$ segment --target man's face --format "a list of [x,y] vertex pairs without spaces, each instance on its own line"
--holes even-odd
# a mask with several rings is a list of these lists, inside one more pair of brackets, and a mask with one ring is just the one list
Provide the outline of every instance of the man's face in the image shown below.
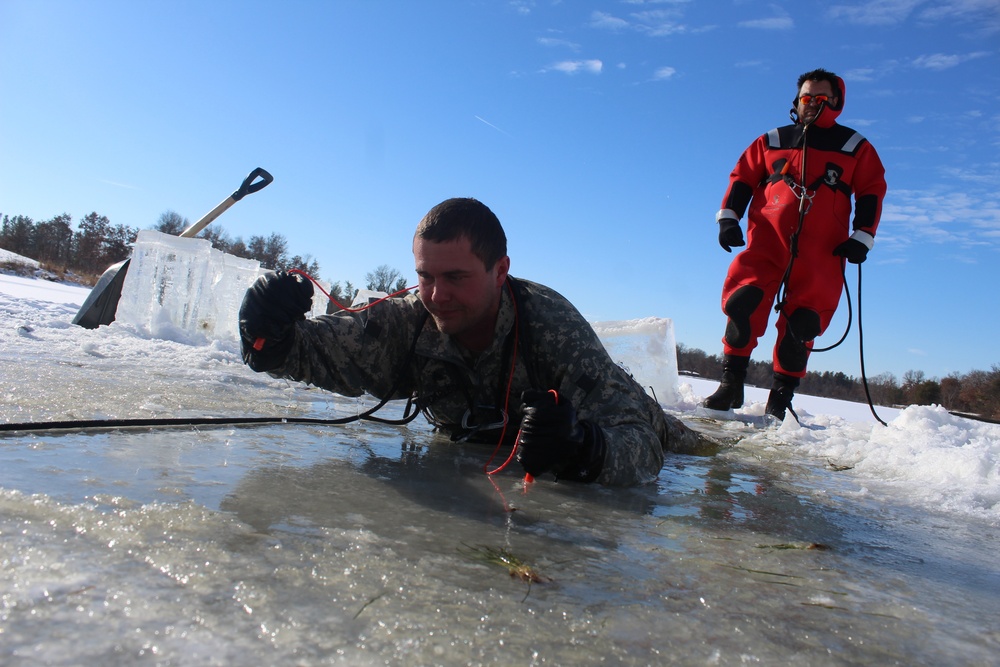
[[500,300],[501,287],[506,279],[510,258],[504,257],[488,270],[472,251],[470,242],[465,236],[455,240],[437,243],[415,237],[413,244],[416,271],[419,281],[419,296],[441,332],[454,336],[458,342],[473,350],[485,349],[491,342]]
[[825,103],[835,108],[840,101],[834,97],[834,90],[829,81],[805,81],[800,89],[796,108],[796,112],[803,123],[810,123],[815,119],[821,108],[821,104],[817,99],[812,99],[807,103],[803,103],[802,96],[808,96],[812,97],[820,95],[824,95],[829,98]]

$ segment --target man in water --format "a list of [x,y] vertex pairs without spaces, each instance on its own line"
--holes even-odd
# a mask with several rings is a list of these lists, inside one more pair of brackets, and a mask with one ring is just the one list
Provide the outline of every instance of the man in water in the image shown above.
[[[253,370],[308,383],[349,397],[367,393],[380,398],[413,399],[430,423],[458,439],[499,442],[501,438],[518,448],[518,461],[531,476],[552,473],[559,479],[623,486],[651,482],[663,465],[664,451],[691,451],[699,445],[699,436],[662,410],[635,380],[611,359],[591,327],[567,299],[547,287],[510,276],[506,237],[499,220],[488,207],[475,199],[457,198],[438,203],[419,223],[412,243],[419,293],[388,299],[361,313],[340,312],[306,320],[314,289],[308,280],[281,272],[261,276],[247,292],[239,314],[243,359]],[[519,430],[507,421],[513,415],[523,415]]]
[[[723,341],[724,363],[721,385],[703,404],[713,410],[728,410],[742,406],[750,354],[765,331],[772,305],[783,286],[784,292],[778,305],[777,338],[773,353],[773,382],[765,410],[768,415],[783,421],[795,390],[804,375],[814,339],[826,330],[840,301],[845,261],[862,264],[872,246],[886,189],[883,166],[872,144],[854,130],[835,123],[844,106],[845,88],[842,78],[819,68],[800,76],[791,116],[794,123],[763,134],[742,154],[730,177],[730,184],[717,215],[719,244],[727,251],[745,244],[739,221],[749,205],[746,249],[732,260],[722,291],[722,308],[728,319]],[[852,226],[850,220],[852,195],[856,206]]]

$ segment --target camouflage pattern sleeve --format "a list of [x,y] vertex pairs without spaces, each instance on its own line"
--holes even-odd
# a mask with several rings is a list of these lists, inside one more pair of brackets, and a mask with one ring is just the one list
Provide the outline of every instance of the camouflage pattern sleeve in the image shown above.
[[525,299],[530,329],[531,349],[540,382],[551,385],[542,389],[555,388],[576,407],[579,419],[588,421],[600,427],[605,436],[607,447],[605,463],[597,481],[605,485],[624,486],[647,483],[655,479],[664,462],[664,449],[671,434],[682,435],[688,429],[679,423],[669,425],[661,408],[629,374],[611,359],[591,326],[569,301],[548,288],[522,280],[527,295]]
[[404,363],[418,326],[424,321],[424,310],[417,297],[409,295],[401,298],[389,299],[362,313],[341,312],[309,319],[296,324],[294,345],[283,365],[273,370],[270,375],[304,382],[346,396],[357,396],[365,392],[382,399],[398,380],[402,381],[393,398],[404,398],[410,395],[414,386],[410,368],[404,368]]

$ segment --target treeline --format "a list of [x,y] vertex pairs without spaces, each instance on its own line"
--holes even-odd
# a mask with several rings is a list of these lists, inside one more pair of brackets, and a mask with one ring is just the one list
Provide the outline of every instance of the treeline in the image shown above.
[[[866,379],[873,403],[885,406],[938,404],[949,410],[1000,420],[1000,365],[994,364],[990,371],[974,371],[964,374],[952,374],[942,379],[928,379],[922,371],[907,371],[899,382],[892,373],[883,373]],[[798,390],[802,394],[850,401],[867,402],[864,386],[861,380],[840,372],[820,372],[808,371]],[[678,371],[697,375],[710,380],[721,378],[723,360],[720,355],[709,355],[702,350],[677,344]],[[747,384],[770,389],[773,372],[772,362],[751,360],[747,375]]]
[[[125,225],[112,225],[107,217],[93,212],[81,218],[74,229],[71,215],[63,213],[51,219],[37,222],[29,217],[3,215],[0,219],[0,247],[10,251],[36,260],[59,271],[69,271],[92,283],[108,266],[129,257],[139,229]],[[317,277],[320,270],[319,263],[309,255],[290,255],[286,238],[276,232],[266,236],[251,236],[247,242],[240,237],[230,238],[222,226],[207,227],[197,236],[209,240],[215,248],[230,254],[259,261],[266,269],[286,269],[297,268]],[[191,223],[173,211],[166,211],[151,229],[178,236]]]
[[[51,270],[61,273],[68,271],[76,275],[81,281],[93,284],[107,267],[129,257],[139,229],[124,225],[112,225],[107,217],[93,212],[81,219],[74,230],[70,214],[62,214],[51,219],[37,222],[26,216],[0,215],[0,248],[37,260]],[[287,239],[281,234],[273,233],[267,236],[251,236],[246,242],[240,237],[232,238],[221,225],[211,225],[197,235],[211,242],[214,248],[232,255],[259,261],[264,268],[272,270],[299,269],[318,279],[321,269],[318,261],[310,255],[290,254]],[[393,293],[406,289],[406,280],[399,271],[386,265],[382,265],[365,275],[365,289]],[[191,225],[189,221],[173,211],[166,211],[150,229],[175,236]],[[348,305],[358,290],[350,280],[342,282],[331,281],[330,295],[339,303]],[[337,308],[331,303],[331,312]]]
[[130,253],[130,244],[134,242],[138,229],[123,225],[112,225],[106,217],[93,212],[81,219],[74,230],[71,216],[65,213],[48,220],[36,222],[25,216],[3,216],[0,222],[0,247],[46,264],[86,276],[99,274],[110,265],[128,257]]

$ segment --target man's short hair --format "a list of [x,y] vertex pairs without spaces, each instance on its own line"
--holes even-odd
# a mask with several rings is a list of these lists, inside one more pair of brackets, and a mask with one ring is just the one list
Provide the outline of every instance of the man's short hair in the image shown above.
[[796,92],[800,91],[803,85],[807,81],[825,81],[829,83],[834,95],[838,100],[842,100],[842,93],[837,75],[822,68],[820,68],[804,73],[798,78]]
[[432,208],[423,218],[418,225],[415,234],[416,238],[438,243],[452,241],[464,237],[469,239],[472,252],[482,261],[487,270],[492,268],[498,261],[507,255],[507,240],[503,229],[496,215],[484,204],[473,198],[453,198],[444,201]]

